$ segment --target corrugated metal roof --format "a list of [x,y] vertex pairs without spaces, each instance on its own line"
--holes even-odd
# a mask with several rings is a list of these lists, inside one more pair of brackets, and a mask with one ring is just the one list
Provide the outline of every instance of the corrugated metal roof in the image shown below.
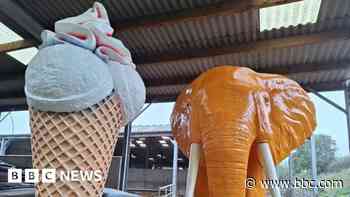
[[15,74],[19,73],[24,72],[25,68],[22,64],[8,55],[6,54],[1,54],[0,52],[0,65],[1,69],[0,70],[0,74],[1,76],[5,76],[9,74]]
[[186,87],[188,85],[173,85],[169,86],[151,87],[147,88],[147,96],[150,100],[155,101],[157,101],[165,99],[172,99],[170,98],[174,95],[177,95],[180,91]]
[[329,42],[325,43],[288,48],[278,49],[272,49],[267,51],[244,53],[239,53],[205,58],[191,59],[191,60],[162,63],[150,64],[137,67],[145,79],[152,79],[169,78],[173,76],[181,76],[185,78],[198,74],[216,65],[225,65],[229,64],[239,66],[247,66],[256,69],[262,69],[266,68],[286,66],[317,63],[328,62],[334,62],[341,60],[350,59],[350,40],[345,41]]
[[[184,9],[204,6],[222,1],[224,0],[176,0],[178,1],[170,0],[128,0],[126,1],[104,0],[99,2],[104,4],[109,14],[112,23],[118,23],[118,21],[122,21],[148,15],[154,15],[171,12]],[[13,0],[27,12],[46,28],[52,28],[54,22],[65,17],[77,15],[87,10],[94,2],[94,0],[59,0],[61,1],[53,0]]]
[[[219,47],[232,46],[264,40],[281,38],[298,35],[305,35],[338,29],[343,30],[350,28],[350,0],[322,0],[319,11],[317,23],[311,24],[292,26],[260,32],[259,27],[259,10],[255,9],[246,11],[238,14],[213,15],[197,20],[188,20],[155,26],[130,29],[118,32],[117,36],[130,48],[135,59],[147,56],[155,56],[166,53],[177,54],[183,54],[184,49],[207,49]],[[151,82],[176,81],[190,81],[195,76],[216,65],[227,64],[246,66],[263,71],[267,69],[278,67],[285,67],[289,68],[349,60],[350,40],[334,41],[296,47],[239,53],[171,62],[164,62],[138,65],[138,70],[147,84]],[[110,14],[111,22],[118,27],[118,23],[142,17],[168,13],[189,8],[195,8],[213,4],[224,0],[138,0],[120,1],[106,0],[102,1]],[[52,28],[55,21],[62,18],[79,14],[89,8],[94,0],[78,0],[74,1],[68,0],[57,1],[53,0],[13,0],[19,5],[31,16],[46,28]],[[325,71],[306,73],[292,74],[291,76],[303,84],[341,81],[349,77],[346,69],[330,68]],[[148,98],[156,99],[157,96],[174,98],[185,85],[177,82],[172,85],[168,84],[161,87],[148,87],[147,92]],[[300,19],[313,13],[302,12],[291,12],[290,16],[297,14]],[[275,22],[279,20],[274,17]]]
[[224,45],[230,45],[238,43],[255,41],[257,39],[258,25],[258,10],[252,10],[239,14],[220,16],[211,16],[204,20],[185,21],[174,24],[168,24],[157,27],[152,27],[145,29],[138,29],[122,32],[117,35],[121,40],[125,41],[126,46],[129,47],[136,57],[139,56],[162,53],[167,51],[178,52],[180,53],[184,48],[205,48],[218,47]]
[[350,70],[348,69],[335,69],[333,70],[321,71],[311,72],[307,72],[295,74],[287,75],[291,78],[297,81],[302,85],[312,86],[310,84],[320,83],[332,81],[341,81],[345,79],[349,79],[350,75]]
[[104,5],[109,8],[111,18],[115,21],[122,21],[133,18],[140,17],[148,15],[157,15],[171,12],[179,10],[188,9],[205,6],[211,4],[223,1],[224,0],[176,0],[178,1],[170,0],[138,0],[118,1],[108,0],[104,1]]
[[319,13],[318,20],[319,21],[323,21],[336,19],[340,18],[349,17],[350,15],[350,1],[346,0],[323,0],[321,6]]

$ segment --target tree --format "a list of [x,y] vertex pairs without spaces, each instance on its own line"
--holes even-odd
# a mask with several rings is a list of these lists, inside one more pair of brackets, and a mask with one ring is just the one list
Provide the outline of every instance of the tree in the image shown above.
[[[335,160],[336,142],[336,141],[331,138],[331,136],[320,134],[316,135],[315,136],[316,151],[317,169],[317,173],[319,174],[327,171],[327,169],[330,163]],[[293,155],[293,159],[294,173],[297,174],[304,173],[308,170],[311,169],[311,152],[310,141],[307,141],[304,145],[299,148]]]

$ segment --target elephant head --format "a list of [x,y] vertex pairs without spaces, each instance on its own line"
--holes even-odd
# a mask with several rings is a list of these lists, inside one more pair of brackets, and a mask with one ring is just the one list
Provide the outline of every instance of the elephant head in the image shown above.
[[193,153],[201,156],[198,166],[198,175],[195,192],[196,196],[223,196],[227,197],[248,196],[263,196],[264,190],[258,187],[252,190],[247,190],[245,186],[246,177],[254,177],[257,181],[265,178],[257,149],[257,143],[268,143],[272,152],[274,163],[277,164],[289,155],[292,150],[303,144],[306,139],[310,137],[316,125],[315,114],[315,109],[306,92],[294,81],[280,75],[257,73],[248,68],[229,66],[220,66],[203,73],[186,88],[182,92],[177,99],[171,118],[172,131],[182,150],[189,157],[191,144],[199,144],[200,150]]

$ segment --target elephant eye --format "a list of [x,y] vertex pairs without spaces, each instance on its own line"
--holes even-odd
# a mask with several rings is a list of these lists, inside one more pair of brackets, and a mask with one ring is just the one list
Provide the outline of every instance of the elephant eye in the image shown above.
[[268,97],[264,97],[264,102],[266,103],[270,102],[269,101]]
[[269,96],[266,92],[264,95],[263,93],[263,100],[264,104],[269,104],[270,102]]

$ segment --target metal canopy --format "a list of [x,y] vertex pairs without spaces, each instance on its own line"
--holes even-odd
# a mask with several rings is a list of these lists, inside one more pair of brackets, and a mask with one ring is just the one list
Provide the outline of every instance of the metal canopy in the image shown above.
[[[217,65],[226,64],[249,67],[261,72],[277,73],[286,75],[296,80],[303,86],[318,91],[341,90],[345,80],[349,78],[350,48],[350,37],[349,33],[350,25],[350,0],[322,0],[316,23],[288,27],[260,32],[259,21],[259,9],[270,6],[299,1],[297,0],[276,0],[272,1],[258,0],[185,0],[144,1],[136,0],[123,1],[103,0],[102,2],[109,13],[111,21],[116,30],[116,36],[121,39],[132,52],[138,70],[144,80],[147,87],[147,102],[161,102],[174,101],[181,90],[201,73]],[[59,1],[43,0],[3,0],[0,7],[0,20],[13,30],[25,38],[24,42],[14,43],[10,46],[0,45],[0,110],[25,109],[25,102],[23,90],[24,72],[24,65],[19,70],[18,64],[5,55],[7,51],[32,46],[37,46],[40,29],[53,29],[54,21],[70,16],[76,15],[91,7],[94,1],[79,1],[63,0]],[[300,13],[295,17],[304,17],[305,13]]]

